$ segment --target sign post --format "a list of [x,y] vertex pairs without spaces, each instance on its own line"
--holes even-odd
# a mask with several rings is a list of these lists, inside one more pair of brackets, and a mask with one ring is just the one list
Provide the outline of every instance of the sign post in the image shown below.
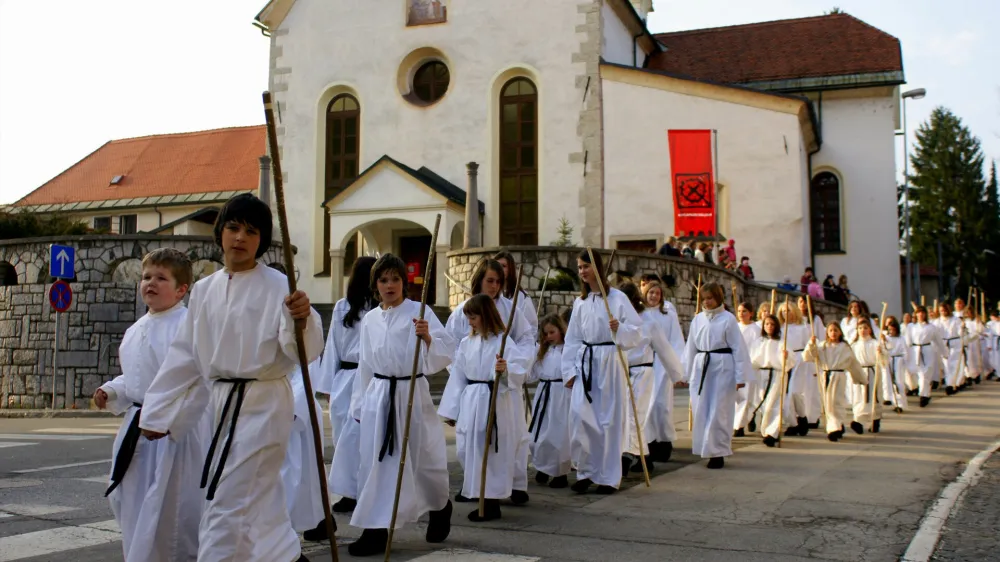
[[[61,313],[66,311],[72,303],[72,290],[70,286],[64,279],[73,279],[75,275],[75,249],[71,246],[52,244],[50,248],[49,262],[50,276],[58,280],[51,285],[49,292],[49,302],[55,312],[55,318],[53,368],[52,409],[56,408],[58,361],[59,346],[58,341],[58,332]],[[68,404],[71,390],[67,381],[66,395]]]

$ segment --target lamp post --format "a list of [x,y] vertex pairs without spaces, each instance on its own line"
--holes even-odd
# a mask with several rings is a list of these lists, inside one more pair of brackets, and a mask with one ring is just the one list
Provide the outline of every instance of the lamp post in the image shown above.
[[905,259],[905,303],[912,302],[913,281],[911,272],[910,216],[908,167],[909,163],[906,111],[906,99],[920,99],[926,96],[926,89],[918,88],[902,93],[904,152],[904,234],[906,250]]

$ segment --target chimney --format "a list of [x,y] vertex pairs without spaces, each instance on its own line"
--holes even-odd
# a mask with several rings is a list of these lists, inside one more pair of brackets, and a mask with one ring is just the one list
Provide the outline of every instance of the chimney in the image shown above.
[[468,183],[465,210],[465,223],[463,245],[463,249],[475,248],[481,247],[480,232],[480,224],[478,190],[478,164],[474,162],[467,163]]
[[271,176],[271,158],[267,155],[263,155],[259,157],[259,172],[258,197],[264,202],[270,206]]

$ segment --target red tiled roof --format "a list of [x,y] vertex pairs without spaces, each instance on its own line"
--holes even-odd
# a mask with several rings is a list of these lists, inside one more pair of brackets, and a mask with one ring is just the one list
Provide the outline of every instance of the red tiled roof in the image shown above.
[[[266,131],[263,125],[184,133],[157,135],[110,141],[14,204],[19,206],[107,200],[255,189],[258,185],[259,166],[258,157],[265,154]],[[124,176],[118,185],[111,185],[112,177]]]
[[901,48],[898,39],[850,15],[841,13],[814,17],[658,34],[656,38],[667,47],[666,51],[655,54],[649,61],[649,68],[688,76],[701,80],[727,84],[737,84],[773,80],[840,76],[903,70]]

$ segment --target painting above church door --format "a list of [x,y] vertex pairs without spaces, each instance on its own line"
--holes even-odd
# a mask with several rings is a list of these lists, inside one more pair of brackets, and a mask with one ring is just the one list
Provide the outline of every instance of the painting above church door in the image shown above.
[[442,23],[447,21],[447,0],[407,0],[408,7],[407,26],[413,26],[438,23]]

